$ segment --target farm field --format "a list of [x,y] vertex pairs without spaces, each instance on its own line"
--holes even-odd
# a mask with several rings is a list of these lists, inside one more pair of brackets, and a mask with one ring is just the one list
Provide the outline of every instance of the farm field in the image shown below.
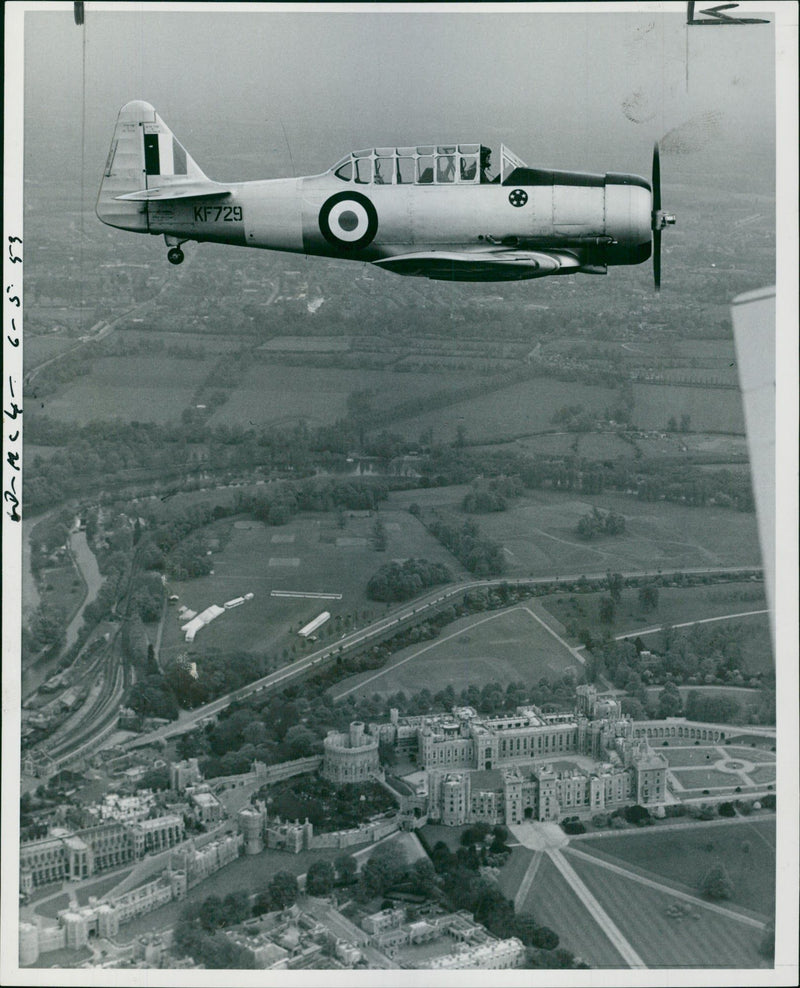
[[[775,819],[747,819],[716,827],[688,827],[680,831],[633,831],[620,836],[581,839],[575,846],[582,851],[600,854],[616,864],[631,864],[653,878],[662,877],[679,883],[689,889],[695,889],[704,871],[718,860],[723,861],[734,885],[734,895],[729,901],[768,917],[773,914],[775,906]],[[750,849],[745,853],[743,848],[746,843]]]
[[[440,510],[443,519],[460,526],[469,517],[477,522],[483,536],[500,542],[506,548],[507,576],[536,576],[642,570],[761,565],[755,515],[711,508],[699,509],[661,502],[648,503],[629,496],[615,494],[586,498],[570,493],[537,491],[515,501],[507,511],[477,516],[466,516],[456,505],[451,506],[452,518],[445,517],[449,489],[443,488]],[[621,514],[626,519],[626,533],[585,543],[579,539],[575,531],[580,518],[592,511],[593,506]]]
[[[300,650],[301,640],[290,634],[325,610],[333,615],[321,634],[338,635],[339,621],[349,615],[360,624],[379,616],[386,606],[365,598],[367,580],[396,554],[419,556],[448,565],[455,576],[459,566],[411,514],[381,510],[381,516],[387,531],[388,551],[378,554],[370,546],[370,532],[375,520],[364,513],[348,518],[345,530],[338,527],[335,514],[301,514],[284,526],[268,526],[251,519],[228,520],[205,528],[210,536],[228,526],[231,539],[213,556],[214,574],[170,584],[170,591],[180,596],[180,602],[196,611],[251,592],[255,598],[230,611],[199,632],[192,648],[195,652],[207,649],[261,651],[293,646]],[[187,648],[176,612],[171,610],[165,624],[161,655],[170,659]],[[342,594],[342,600],[269,597],[271,590]]]
[[618,952],[546,854],[540,864],[528,896],[519,911],[532,914],[538,924],[548,926],[559,935],[560,945],[571,951],[593,968],[626,968],[625,964]]
[[396,421],[391,427],[412,439],[431,428],[435,442],[453,441],[459,427],[463,427],[467,441],[471,443],[482,443],[498,441],[519,435],[547,431],[553,428],[553,414],[566,405],[583,405],[586,409],[601,412],[616,399],[617,392],[613,389],[570,382],[568,388],[563,382],[550,378],[542,377],[511,385],[489,395],[456,402],[448,407]]
[[[310,367],[258,363],[250,369],[224,405],[210,419],[211,425],[248,423],[255,426],[304,420],[311,426],[330,425],[347,414],[347,398],[352,392],[370,389],[376,393],[375,408],[382,412],[398,400],[421,399],[449,390],[461,389],[477,379],[461,372],[448,374],[418,372],[400,375],[387,371]],[[416,438],[418,433],[409,434]]]
[[694,911],[700,918],[679,920],[666,915],[666,909],[677,900],[674,896],[625,877],[571,854],[568,849],[565,854],[572,866],[646,964],[650,967],[708,968],[712,967],[747,968],[759,967],[763,961],[758,952],[761,930],[705,908],[699,901]]
[[744,435],[745,431],[741,395],[738,389],[719,389],[670,385],[653,385],[634,383],[632,387],[634,398],[633,420],[639,429],[664,429],[672,415],[679,421],[683,415],[690,415],[691,429],[705,432],[730,433]]
[[69,383],[55,395],[43,397],[32,409],[34,415],[43,415],[81,425],[94,420],[120,418],[126,421],[158,422],[179,421],[182,411],[192,403],[195,390],[212,368],[214,361],[172,357],[161,352],[149,356],[102,357],[93,362],[89,373]]
[[438,639],[406,648],[394,654],[384,670],[366,672],[337,683],[332,692],[337,697],[348,692],[371,696],[375,693],[386,695],[402,690],[411,694],[424,686],[434,693],[451,683],[462,687],[473,683],[480,687],[488,683],[535,682],[543,677],[556,678],[571,669],[581,668],[579,662],[542,625],[524,604],[503,611],[461,618],[445,628]]

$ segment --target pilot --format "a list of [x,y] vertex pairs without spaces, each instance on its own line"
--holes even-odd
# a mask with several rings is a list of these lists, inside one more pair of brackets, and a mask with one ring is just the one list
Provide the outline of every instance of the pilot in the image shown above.
[[491,149],[485,147],[481,147],[480,180],[481,184],[489,184],[499,181],[500,176],[498,175],[493,178],[489,174],[491,167]]

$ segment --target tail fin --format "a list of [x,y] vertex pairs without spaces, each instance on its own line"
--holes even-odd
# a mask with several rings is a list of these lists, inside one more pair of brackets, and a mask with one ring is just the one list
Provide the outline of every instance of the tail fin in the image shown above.
[[151,104],[137,100],[128,103],[120,110],[102,179],[96,206],[96,212],[100,220],[109,225],[134,232],[148,232],[147,202],[139,200],[120,200],[121,196],[150,189],[196,182],[208,182],[206,176],[172,133]]

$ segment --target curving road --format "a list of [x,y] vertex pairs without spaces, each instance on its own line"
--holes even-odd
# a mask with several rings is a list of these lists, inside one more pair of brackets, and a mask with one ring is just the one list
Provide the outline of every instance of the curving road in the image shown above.
[[[328,645],[280,669],[193,711],[182,713],[177,722],[129,740],[124,746],[135,747],[150,744],[193,730],[203,719],[213,716],[231,703],[263,690],[283,685],[300,676],[319,663],[333,661],[339,653],[361,646],[413,618],[420,618],[424,612],[474,589],[508,586],[552,585],[556,588],[565,583],[575,582],[583,577],[588,580],[606,579],[606,572],[591,574],[579,574],[560,577],[534,577],[509,580],[504,578],[469,581],[429,592],[393,611],[364,628],[350,633],[337,642]],[[698,575],[731,574],[760,571],[760,566],[681,569],[675,572]],[[652,571],[629,571],[622,574],[624,578],[661,576],[669,577],[673,571],[656,570]]]

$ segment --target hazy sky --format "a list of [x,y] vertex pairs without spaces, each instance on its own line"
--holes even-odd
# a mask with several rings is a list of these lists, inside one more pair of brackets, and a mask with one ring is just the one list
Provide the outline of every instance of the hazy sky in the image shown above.
[[[119,106],[136,97],[150,100],[210,177],[232,180],[319,172],[353,148],[457,140],[498,144],[503,140],[528,163],[576,169],[648,172],[652,141],[664,138],[665,181],[694,156],[723,177],[769,162],[774,144],[774,36],[772,26],[723,29],[686,29],[683,3],[669,13],[554,13],[522,7],[517,11],[480,13],[368,10],[356,12],[172,12],[172,4],[150,13],[129,5],[117,12],[95,12],[88,3],[84,28],[74,26],[70,3],[64,13],[33,11],[26,14],[25,75],[27,175],[41,182],[52,167],[81,167],[92,182],[102,169]],[[85,107],[85,146],[81,149],[81,102]]]

